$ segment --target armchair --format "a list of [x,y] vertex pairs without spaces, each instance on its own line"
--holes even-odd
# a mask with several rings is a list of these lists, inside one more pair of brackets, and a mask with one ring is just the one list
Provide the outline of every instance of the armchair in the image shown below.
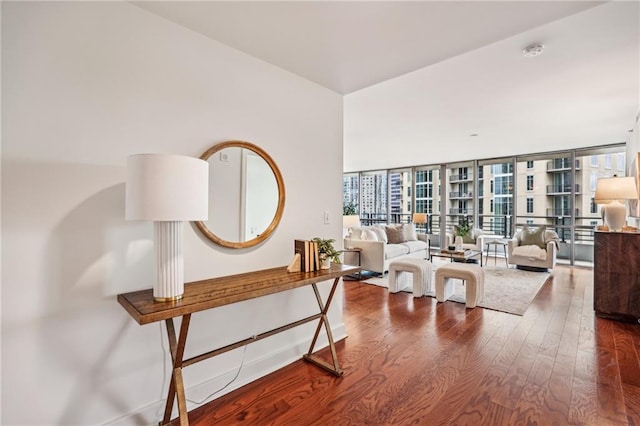
[[531,231],[525,226],[522,230],[517,232],[512,239],[508,241],[508,263],[515,266],[519,269],[538,271],[547,271],[555,266],[558,247],[558,237],[557,232],[546,230],[546,226],[540,226],[535,231]]
[[482,252],[484,244],[484,238],[483,231],[478,228],[473,228],[465,237],[461,237],[455,234],[455,229],[451,234],[447,234],[447,246],[455,245],[462,238],[462,248],[474,250]]

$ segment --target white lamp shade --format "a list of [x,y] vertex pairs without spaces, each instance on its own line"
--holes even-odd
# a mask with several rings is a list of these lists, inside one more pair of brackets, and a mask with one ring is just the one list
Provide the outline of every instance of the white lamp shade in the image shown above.
[[594,199],[595,204],[607,204],[615,200],[623,200],[636,199],[638,196],[634,177],[613,177],[609,178],[598,178]]
[[360,219],[358,215],[344,215],[343,218],[343,226],[344,228],[348,228],[359,227],[360,225]]
[[200,159],[186,156],[169,154],[140,154],[127,157],[126,186],[126,199],[125,216],[127,220],[170,221],[185,221],[208,220],[208,163]]
[[413,223],[420,224],[428,223],[427,222],[427,217],[426,213],[414,213],[412,219]]

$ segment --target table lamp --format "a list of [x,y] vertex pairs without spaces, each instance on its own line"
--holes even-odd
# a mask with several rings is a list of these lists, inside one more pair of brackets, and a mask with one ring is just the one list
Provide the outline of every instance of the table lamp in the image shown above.
[[184,291],[184,280],[182,238],[183,221],[208,220],[208,163],[201,159],[186,156],[167,154],[140,154],[127,157],[125,215],[127,220],[139,220],[154,221],[155,276],[153,290],[154,300],[159,302],[174,301],[182,298]]
[[428,223],[427,222],[427,214],[425,213],[414,213],[412,217],[412,222],[419,225]]
[[351,238],[352,232],[352,228],[361,226],[360,225],[360,220],[359,215],[344,215],[343,218],[343,228],[347,228],[348,232],[349,238]]
[[601,208],[604,210],[604,221],[611,231],[621,231],[626,222],[626,216],[627,214],[625,205],[623,204],[624,200],[637,199],[638,195],[634,177],[614,177],[608,178],[598,178],[594,199],[595,204],[607,204]]

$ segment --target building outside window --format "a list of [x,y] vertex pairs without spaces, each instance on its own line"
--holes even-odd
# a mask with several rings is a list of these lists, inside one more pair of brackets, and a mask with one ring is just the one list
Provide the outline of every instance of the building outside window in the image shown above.
[[351,205],[355,207],[358,212],[359,200],[359,173],[351,173],[349,174],[343,174],[343,206]]
[[361,177],[361,205],[359,209],[361,222],[365,225],[370,225],[376,223],[387,223],[387,206],[388,196],[387,173],[386,171],[380,171],[363,173]]
[[598,174],[598,172],[591,172],[590,175],[590,190],[595,191],[597,186]]
[[[457,163],[416,166],[412,175],[411,169],[350,173],[345,173],[343,180],[343,201],[355,203],[363,224],[389,223],[401,218],[406,222],[414,211],[427,214],[433,225],[433,236],[439,235],[440,229],[448,231],[465,215],[479,222],[473,225],[482,228],[486,235],[502,235],[509,237],[524,225],[540,226],[545,225],[547,229],[556,231],[560,237],[559,263],[590,263],[593,259],[593,229],[596,224],[601,223],[600,208],[593,200],[598,178],[624,174],[625,145],[621,144],[614,145],[496,159],[479,160]],[[431,243],[442,243],[445,238],[434,238]],[[394,218],[389,209],[392,205],[398,217]],[[440,171],[447,169],[447,174],[440,179]],[[440,219],[446,220],[446,226],[440,227]]]

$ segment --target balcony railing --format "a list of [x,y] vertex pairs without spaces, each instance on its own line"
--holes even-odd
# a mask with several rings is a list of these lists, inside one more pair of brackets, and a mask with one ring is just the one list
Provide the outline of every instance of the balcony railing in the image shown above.
[[464,209],[452,208],[450,209],[449,210],[449,214],[452,215],[469,215],[473,214],[473,210],[471,209]]
[[510,215],[479,214],[480,227],[485,235],[491,235],[502,236],[507,238],[511,238],[511,233],[513,217],[514,216]]
[[[549,172],[558,171],[562,171],[571,170],[571,163],[570,159],[563,159],[561,160],[556,160],[550,161],[546,163],[546,170]],[[580,169],[580,160],[575,160],[575,168],[576,170]]]
[[[546,209],[546,215],[552,217],[567,216],[571,216],[571,209],[556,209],[550,208],[552,209]],[[578,217],[579,215],[579,210],[577,207],[575,210],[575,216]]]
[[473,198],[473,193],[471,192],[449,192],[449,198],[452,199],[469,199]]
[[472,181],[473,179],[472,175],[468,174],[453,174],[449,176],[449,181],[450,183],[468,181]]
[[[548,195],[561,194],[570,194],[571,192],[572,185],[570,184],[563,184],[559,185],[547,185],[546,188],[546,194]],[[573,186],[575,186],[575,191],[577,195],[580,191],[580,186],[581,185],[577,184]]]

